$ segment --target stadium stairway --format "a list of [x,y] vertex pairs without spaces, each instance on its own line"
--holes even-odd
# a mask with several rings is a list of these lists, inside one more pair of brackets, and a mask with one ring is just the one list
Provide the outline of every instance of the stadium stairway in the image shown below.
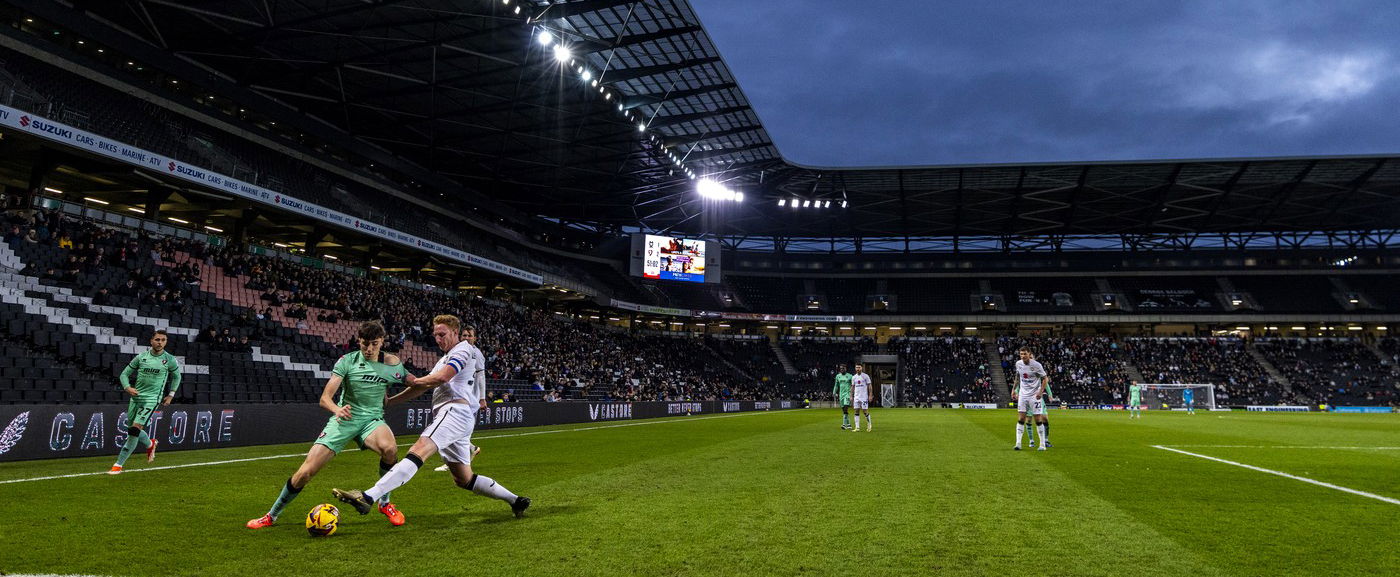
[[1007,380],[998,348],[996,339],[983,339],[983,348],[986,356],[988,371],[999,401],[999,405],[1006,406],[1011,403],[1010,392],[1006,385]]
[[1130,379],[1134,380],[1139,383],[1143,383],[1147,382],[1138,368],[1132,361],[1129,355],[1122,354],[1121,359],[1123,369]]
[[1275,382],[1281,385],[1285,393],[1285,398],[1292,396],[1304,399],[1307,398],[1295,391],[1291,381],[1272,363],[1268,359],[1262,352],[1258,350],[1253,341],[1247,341],[1244,345],[1246,352],[1260,364],[1271,379]]
[[[246,287],[251,278],[246,275],[231,276],[226,274],[222,268],[207,263],[200,270],[201,290],[240,309],[259,310],[270,305],[261,299],[261,292]],[[334,312],[317,307],[308,307],[307,319],[298,320],[281,315],[275,321],[287,328],[318,337],[333,345],[343,345],[352,341],[356,332],[357,323],[347,321],[334,323],[318,320],[318,316]],[[399,355],[414,366],[421,368],[432,367],[440,355],[430,351],[416,343],[406,341]],[[177,253],[176,262],[189,258],[186,253]],[[175,266],[175,262],[161,263],[166,266]],[[304,326],[298,327],[301,322]]]
[[797,375],[799,371],[789,356],[785,352],[776,340],[769,340],[768,344],[771,348],[784,369],[785,374],[790,376]]

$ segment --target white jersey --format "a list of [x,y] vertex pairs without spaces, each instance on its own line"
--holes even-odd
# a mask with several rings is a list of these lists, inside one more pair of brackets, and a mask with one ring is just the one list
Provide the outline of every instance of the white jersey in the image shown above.
[[446,382],[433,389],[432,403],[434,410],[452,401],[463,400],[473,413],[479,408],[480,398],[476,384],[477,376],[484,368],[479,360],[481,353],[477,348],[465,341],[461,341],[438,360],[433,369],[433,373],[449,364],[458,372]]
[[1032,360],[1028,363],[1018,360],[1015,365],[1015,369],[1019,380],[1019,395],[1024,398],[1033,397],[1040,386],[1041,378],[1047,376],[1042,364],[1035,360]]
[[861,373],[852,375],[852,388],[853,398],[864,401],[868,398],[871,381],[869,374],[865,373]]
[[476,397],[478,401],[486,398],[486,362],[483,351],[473,345],[477,362],[477,369],[474,377],[476,392]]

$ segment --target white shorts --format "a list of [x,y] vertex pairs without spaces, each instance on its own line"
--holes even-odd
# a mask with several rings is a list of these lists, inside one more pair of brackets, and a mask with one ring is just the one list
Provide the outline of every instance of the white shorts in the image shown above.
[[1018,412],[1024,413],[1030,415],[1038,414],[1037,411],[1044,411],[1043,400],[1039,400],[1032,396],[1023,396],[1018,398],[1017,408]]
[[1042,398],[1034,401],[1032,406],[1033,410],[1032,415],[1046,415],[1046,404],[1043,397]]
[[443,461],[447,463],[471,464],[471,435],[474,430],[476,419],[474,412],[468,405],[460,403],[448,403],[435,411],[433,419],[427,426],[421,436],[430,438],[437,447]]
[[853,409],[864,409],[868,410],[869,406],[869,402],[867,398],[861,397],[862,398],[853,399]]

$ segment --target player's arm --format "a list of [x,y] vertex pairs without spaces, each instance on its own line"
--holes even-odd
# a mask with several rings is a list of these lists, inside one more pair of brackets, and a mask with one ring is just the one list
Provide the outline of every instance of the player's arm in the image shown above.
[[182,373],[178,361],[172,356],[168,364],[167,373],[167,381],[169,388],[164,397],[161,403],[162,407],[170,405],[182,381]]
[[125,369],[119,374],[119,381],[123,389],[129,396],[134,397],[139,396],[139,391],[131,384],[131,378],[136,374],[139,356],[130,361]]
[[335,403],[334,398],[335,394],[339,391],[342,383],[342,376],[338,374],[333,373],[327,382],[320,397],[319,404],[322,408],[332,413],[338,418],[342,420],[349,420],[351,417],[351,409],[349,405],[339,406]]
[[[385,406],[390,406],[411,400],[421,395],[426,389],[417,389],[406,385],[403,390],[396,394],[386,397],[384,402]],[[398,357],[390,354],[385,354],[385,364],[392,365],[397,365],[401,363]],[[411,374],[406,376],[411,378]]]
[[1050,380],[1047,374],[1046,376],[1042,377],[1042,386],[1044,391],[1045,399],[1048,402],[1053,401],[1053,392],[1050,386]]

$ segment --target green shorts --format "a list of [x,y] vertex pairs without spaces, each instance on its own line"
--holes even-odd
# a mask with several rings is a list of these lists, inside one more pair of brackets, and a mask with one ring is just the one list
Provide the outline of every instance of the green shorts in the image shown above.
[[365,448],[365,439],[381,426],[388,427],[382,417],[368,418],[353,418],[344,422],[333,415],[314,443],[325,446],[334,452],[338,454],[348,441],[354,441],[361,449]]
[[129,400],[126,416],[127,421],[126,426],[129,427],[138,425],[144,429],[147,426],[160,402],[160,398],[143,399],[139,397],[134,397]]

